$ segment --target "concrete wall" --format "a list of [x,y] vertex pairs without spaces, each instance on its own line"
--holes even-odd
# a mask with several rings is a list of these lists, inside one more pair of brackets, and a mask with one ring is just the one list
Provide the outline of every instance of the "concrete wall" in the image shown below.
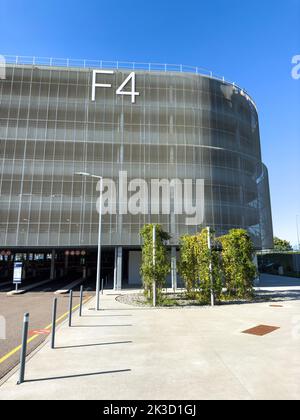
[[[142,252],[140,251],[129,251],[128,275],[128,285],[131,286],[135,285],[140,286],[142,286],[142,280],[140,274],[140,269],[142,261]],[[183,281],[177,273],[177,286],[179,287],[183,287],[184,283]],[[171,275],[170,273],[167,277],[167,283],[168,287],[171,287],[172,282],[171,281]],[[180,253],[178,250],[176,254],[177,256],[177,260],[178,262],[180,257]]]
[[140,251],[129,251],[128,275],[128,285],[136,285],[141,286],[142,284],[142,280],[140,274],[140,270],[142,259],[142,252]]

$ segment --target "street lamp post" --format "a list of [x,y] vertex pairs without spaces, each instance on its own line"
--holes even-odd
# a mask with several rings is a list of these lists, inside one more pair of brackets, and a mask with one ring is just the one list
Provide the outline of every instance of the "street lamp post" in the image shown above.
[[212,262],[211,237],[211,232],[210,227],[207,227],[208,243],[208,247],[210,255],[209,268],[210,277],[211,295],[211,306],[214,306],[214,299],[213,282],[212,266]]
[[103,181],[103,177],[88,173],[84,172],[76,172],[75,174],[80,176],[96,178],[96,179],[100,180],[100,200],[98,226],[98,243],[97,264],[96,286],[96,303],[95,308],[97,312],[100,308],[100,298],[101,276],[101,239],[102,217],[102,199]]
[[154,273],[153,284],[153,307],[156,307],[156,278],[155,274],[156,268],[156,226],[154,223],[153,228],[153,269]]

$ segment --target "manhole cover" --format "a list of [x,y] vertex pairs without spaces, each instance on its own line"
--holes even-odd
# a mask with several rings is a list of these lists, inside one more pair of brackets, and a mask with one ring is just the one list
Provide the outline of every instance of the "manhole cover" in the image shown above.
[[242,333],[255,335],[259,336],[263,336],[272,332],[279,329],[280,327],[271,326],[265,325],[259,325],[257,326],[252,328],[244,331]]

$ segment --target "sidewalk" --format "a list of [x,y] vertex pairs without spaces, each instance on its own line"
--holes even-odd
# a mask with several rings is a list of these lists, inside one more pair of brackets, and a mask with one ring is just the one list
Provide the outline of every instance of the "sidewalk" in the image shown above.
[[[133,307],[117,302],[112,290],[101,297],[102,311],[94,312],[94,300],[88,302],[84,309],[82,319],[76,313],[73,317],[73,327],[69,328],[66,323],[57,331],[56,350],[51,350],[47,342],[26,364],[26,383],[17,386],[18,372],[12,375],[0,388],[0,400],[9,399],[216,399],[298,399],[300,395],[300,300],[285,301],[282,307],[271,307],[269,303],[178,309],[157,309]],[[281,328],[265,336],[248,335],[241,332],[261,323]]]

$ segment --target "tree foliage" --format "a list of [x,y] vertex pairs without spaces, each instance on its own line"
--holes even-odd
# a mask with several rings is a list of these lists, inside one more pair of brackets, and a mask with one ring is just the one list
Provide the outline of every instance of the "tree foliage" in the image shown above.
[[[206,228],[195,235],[185,235],[180,238],[180,260],[178,264],[178,270],[185,283],[188,296],[197,299],[203,303],[209,303],[212,291],[216,300],[220,299],[222,295],[222,286],[226,287],[228,295],[240,298],[250,298],[253,294],[253,284],[257,274],[256,266],[253,262],[254,248],[253,243],[247,231],[242,229],[232,229],[228,233],[219,238],[215,238],[215,234],[211,231],[211,250],[208,245],[208,229]],[[157,290],[157,302],[162,304],[163,298],[162,290],[166,285],[166,278],[170,271],[170,258],[167,246],[167,242],[170,238],[169,234],[164,231],[161,225],[156,225],[156,265],[153,264],[153,224],[146,224],[141,231],[141,236],[143,240],[141,275],[143,279],[145,296],[152,301],[153,295],[153,283],[155,279]]]
[[208,244],[208,229],[204,228],[197,236],[199,245],[198,264],[200,284],[199,285],[201,293],[202,299],[206,302],[210,301],[211,292],[211,285],[215,299],[219,300],[222,290],[222,274],[221,269],[219,252],[215,249],[215,235],[213,231],[210,232],[211,238],[211,242],[212,246],[210,251]]
[[[210,301],[211,290],[212,288],[215,298],[219,299],[222,288],[222,280],[219,254],[212,246],[212,250],[209,250],[208,245],[208,229],[206,228],[199,233],[191,236],[187,235],[183,236],[180,241],[181,251],[179,266],[179,272],[182,278],[184,279],[188,296],[193,297],[196,291],[196,295],[201,301],[206,302]],[[214,233],[211,234],[212,244],[214,241]]]
[[197,284],[199,273],[198,265],[197,265],[199,249],[199,244],[196,235],[183,235],[180,240],[180,260],[178,264],[178,269],[182,278],[184,280],[188,295],[191,295],[192,291],[197,288]]
[[292,251],[293,249],[289,241],[283,239],[277,238],[279,237],[274,237],[274,250],[277,251],[285,252]]
[[257,271],[253,259],[254,250],[252,241],[247,231],[242,229],[231,229],[229,233],[219,238],[222,245],[222,262],[225,281],[225,285],[229,294],[242,298],[246,298],[253,294],[253,286],[254,280],[257,275]]
[[170,258],[166,243],[170,238],[169,234],[163,230],[162,226],[158,224],[155,225],[156,231],[156,244],[155,248],[156,262],[154,267],[153,260],[153,224],[148,224],[143,226],[140,233],[143,240],[142,251],[142,263],[140,271],[143,281],[145,296],[152,300],[153,296],[153,282],[156,281],[157,299],[157,303],[160,303],[162,299],[162,288],[166,286],[166,278],[170,271]]

